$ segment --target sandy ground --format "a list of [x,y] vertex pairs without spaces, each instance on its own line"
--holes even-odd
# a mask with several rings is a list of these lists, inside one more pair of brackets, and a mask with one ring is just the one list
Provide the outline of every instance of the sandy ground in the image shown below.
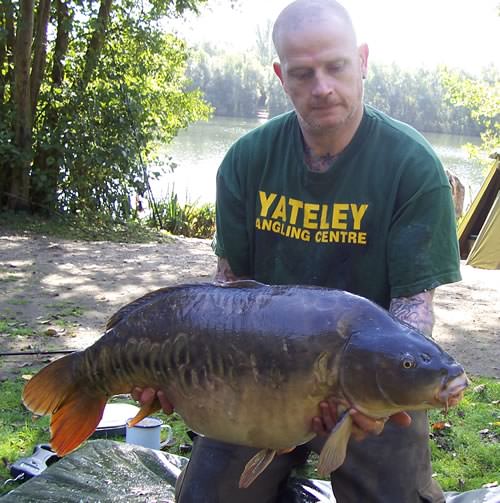
[[[72,349],[81,349],[91,344],[100,335],[108,317],[120,307],[143,294],[160,287],[176,283],[210,281],[215,267],[215,260],[208,240],[174,238],[168,243],[130,244],[72,241],[27,234],[14,234],[0,230],[0,352]],[[434,338],[461,363],[471,375],[500,377],[500,272],[475,269],[462,263],[463,282],[439,287],[435,299],[436,324]],[[0,356],[0,380],[19,372],[28,373],[26,367],[46,361],[49,357],[38,358],[23,356]]]

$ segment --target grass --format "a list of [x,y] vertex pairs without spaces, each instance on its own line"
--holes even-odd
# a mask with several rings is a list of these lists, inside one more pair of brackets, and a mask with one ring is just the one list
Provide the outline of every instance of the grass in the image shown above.
[[[160,231],[147,226],[141,220],[113,221],[96,217],[92,220],[77,215],[55,214],[48,218],[36,215],[5,211],[1,212],[2,220],[2,227],[11,231],[25,233],[31,233],[67,239],[90,241],[105,241],[135,243],[162,242],[167,242],[172,239],[171,234],[165,231]],[[11,275],[0,277],[0,282],[17,281],[18,277]]]
[[18,321],[17,322],[15,318],[11,317],[6,318],[2,316],[0,319],[0,336],[9,336],[13,337],[22,336],[30,336],[34,334],[33,328],[28,327],[26,323]]
[[9,466],[20,457],[30,455],[36,444],[45,443],[49,440],[49,418],[43,418],[33,420],[32,416],[20,402],[21,391],[25,382],[21,376],[13,381],[7,381],[0,383],[0,395],[2,399],[0,403],[0,458],[2,462],[0,466],[0,495],[14,488],[17,483],[4,486],[3,482],[10,478]]
[[445,490],[453,490],[462,491],[480,487],[484,484],[500,482],[499,476],[500,466],[500,381],[474,377],[471,389],[458,406],[450,410],[447,416],[443,418],[442,414],[437,411],[432,411],[430,415],[431,423],[434,427],[431,434],[431,448],[433,463],[433,468],[437,479]]
[[[162,229],[156,228],[154,221],[150,218],[131,218],[127,220],[113,220],[109,217],[96,214],[86,216],[55,213],[48,217],[21,212],[1,211],[2,227],[15,232],[41,234],[66,239],[90,241],[107,241],[123,243],[147,243],[156,242],[161,243],[171,241],[173,235],[181,235],[189,237],[212,238],[215,228],[215,208],[213,204],[206,204],[199,206],[192,204],[181,205],[178,201],[176,194],[174,192],[163,201],[158,202],[158,210],[161,215]],[[19,280],[14,274],[0,275],[0,282],[13,282]]]

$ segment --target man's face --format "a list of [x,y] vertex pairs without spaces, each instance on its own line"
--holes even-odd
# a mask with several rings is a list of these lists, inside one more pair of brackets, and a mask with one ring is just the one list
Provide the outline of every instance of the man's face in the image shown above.
[[282,33],[278,49],[281,64],[275,64],[275,71],[281,81],[285,91],[289,96],[301,120],[302,126],[307,128],[312,134],[319,131],[336,130],[358,123],[362,114],[363,85],[362,80],[366,70],[368,51],[366,46],[357,47],[354,34],[350,28],[340,20],[330,18],[328,22],[310,23],[293,32]]

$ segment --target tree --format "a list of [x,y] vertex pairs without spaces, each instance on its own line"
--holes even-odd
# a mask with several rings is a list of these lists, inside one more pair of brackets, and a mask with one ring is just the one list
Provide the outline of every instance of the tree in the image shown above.
[[0,16],[0,207],[56,210],[78,212],[99,210],[111,215],[124,215],[131,207],[126,203],[132,191],[145,192],[149,175],[144,165],[154,157],[156,145],[169,141],[191,121],[206,117],[211,110],[196,90],[187,91],[188,82],[185,76],[187,49],[183,41],[162,32],[160,21],[166,17],[179,15],[187,9],[196,12],[206,0],[152,0],[147,4],[133,0],[100,0],[100,4],[83,0],[1,0]]
[[473,120],[482,125],[484,129],[481,135],[482,143],[480,147],[469,145],[469,150],[471,154],[485,164],[489,164],[488,156],[500,148],[500,75],[493,69],[486,69],[483,79],[474,79],[459,73],[443,69],[443,78],[447,91],[447,99],[456,107],[465,108]]

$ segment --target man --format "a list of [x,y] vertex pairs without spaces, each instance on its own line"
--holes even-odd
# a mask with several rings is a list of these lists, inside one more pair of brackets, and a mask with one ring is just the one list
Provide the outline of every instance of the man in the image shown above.
[[[370,298],[397,316],[430,336],[433,325],[432,301],[434,289],[439,285],[460,280],[454,213],[449,185],[441,164],[427,142],[416,131],[363,104],[363,80],[367,72],[368,46],[358,46],[350,17],[342,6],[333,0],[296,0],[280,13],[273,29],[273,41],[280,61],[273,68],[296,110],[273,119],[235,142],[226,156],[217,175],[217,231],[215,251],[218,256],[217,279],[224,281],[250,277],[268,284],[311,284],[343,289]],[[444,501],[443,493],[431,477],[427,414],[414,412],[411,422],[407,414],[399,414],[384,426],[351,410],[363,441],[351,440],[344,464],[332,474],[333,491],[338,502],[403,503]],[[190,463],[178,488],[178,503],[262,503],[278,501],[280,490],[293,466],[304,461],[310,447],[318,451],[336,420],[336,402],[332,400],[319,404],[320,413],[311,426],[318,436],[309,444],[277,458],[247,490],[237,489],[239,476],[254,450],[198,437],[195,441]],[[152,399],[153,390],[145,390],[141,400]],[[172,408],[160,392],[165,411]]]

